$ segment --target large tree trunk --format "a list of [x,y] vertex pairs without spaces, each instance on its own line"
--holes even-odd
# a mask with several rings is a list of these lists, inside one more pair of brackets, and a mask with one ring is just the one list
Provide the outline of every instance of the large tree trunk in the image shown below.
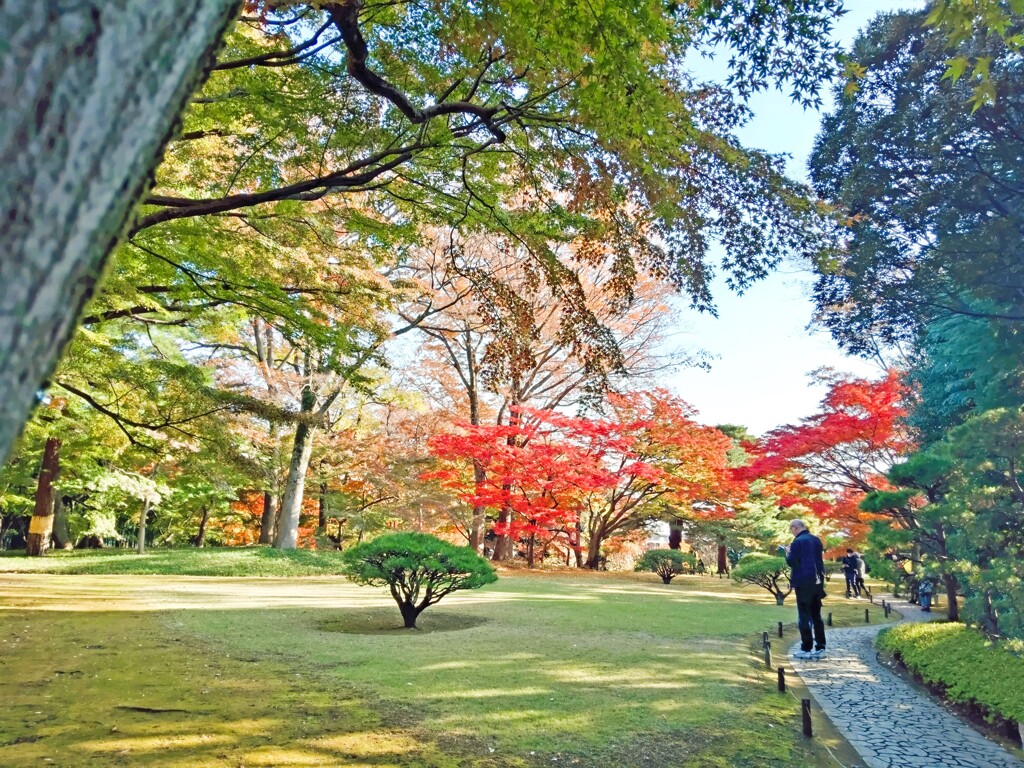
[[33,515],[30,522],[26,546],[26,554],[32,556],[42,556],[49,549],[54,517],[54,494],[53,483],[59,473],[59,455],[61,440],[54,438],[48,438],[45,444],[41,467],[38,478]]
[[79,312],[92,293],[107,258],[122,235],[133,207],[144,191],[161,152],[188,99],[207,70],[222,33],[239,5],[238,0],[178,0],[172,3],[149,0],[0,0],[0,169],[0,240],[5,251],[0,263],[0,460],[4,459],[72,333]]
[[271,544],[274,539],[274,533],[278,510],[277,495],[268,491],[264,491],[264,503],[261,521],[259,544]]
[[588,546],[587,558],[585,564],[587,568],[595,570],[599,569],[601,562],[601,547],[606,535],[602,524],[590,531]]
[[956,577],[951,574],[944,574],[943,579],[946,590],[948,605],[947,614],[949,621],[959,622],[959,607],[957,593],[958,585]]
[[278,518],[278,525],[273,547],[280,549],[293,549],[297,546],[298,528],[304,494],[304,484],[313,445],[313,428],[301,422],[297,428],[283,496]]

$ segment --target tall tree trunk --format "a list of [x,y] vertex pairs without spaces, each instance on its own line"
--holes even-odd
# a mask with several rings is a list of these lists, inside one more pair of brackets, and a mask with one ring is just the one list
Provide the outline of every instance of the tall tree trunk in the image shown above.
[[271,544],[274,539],[274,532],[278,508],[278,501],[276,493],[264,491],[264,499],[263,512],[261,518],[260,533],[259,544]]
[[949,621],[958,622],[960,618],[959,615],[959,608],[957,592],[958,588],[958,583],[954,574],[943,574],[943,579],[946,591],[948,601],[947,616]]
[[[515,542],[508,533],[497,535],[492,560],[499,562],[513,559]],[[499,511],[498,523],[507,530],[513,519],[513,510],[505,504]],[[515,427],[519,424],[518,401],[513,399],[509,408],[509,427]],[[517,438],[513,434],[507,438],[507,445],[512,446],[517,444]],[[511,486],[505,484],[502,488],[506,491],[510,490]]]
[[33,515],[30,522],[26,545],[26,554],[32,556],[43,556],[49,548],[54,518],[54,493],[53,484],[60,472],[59,455],[61,444],[59,439],[50,437],[46,440],[41,467],[38,478]]
[[69,3],[63,0],[3,0],[0,4],[0,115],[0,166],[4,171],[0,192],[0,240],[5,250],[0,266],[0,459],[5,458],[75,327],[78,314],[94,290],[105,261],[124,232],[126,221],[146,188],[163,147],[189,98],[207,71],[220,38],[240,3],[236,0],[111,0]]
[[581,543],[582,535],[582,527],[579,519],[577,519],[574,525],[571,541],[573,552],[575,559],[575,566],[581,569],[584,565],[584,561]]
[[[469,545],[479,554],[483,549],[486,532],[486,508],[476,504],[472,510],[472,517],[469,540]],[[475,459],[473,463],[474,473],[474,484],[477,492],[486,479],[486,473],[481,462]]]
[[605,537],[605,533],[603,525],[599,525],[590,532],[590,536],[588,544],[587,558],[585,564],[587,568],[595,570],[599,569],[601,557],[600,550]]
[[278,526],[273,546],[278,549],[293,549],[297,546],[298,528],[304,494],[305,479],[313,446],[313,429],[305,423],[300,423],[297,428],[280,511],[278,515]]
[[54,519],[52,537],[53,547],[66,550],[73,549],[73,543],[71,540],[68,527],[67,510],[62,494],[55,491],[54,498]]
[[[483,551],[486,532],[486,508],[475,504],[472,510],[472,518],[470,528],[469,544],[478,554]],[[476,387],[475,368],[475,362],[470,345],[467,340],[467,367],[470,375],[468,392],[470,407],[470,425],[480,425],[480,417],[479,394]],[[474,476],[474,489],[478,494],[481,486],[486,480],[486,472],[482,463],[474,458],[473,464]]]
[[[512,559],[513,553],[513,543],[511,537],[507,534],[498,534],[496,537],[494,551],[492,557],[492,561],[499,562]],[[504,506],[499,511],[498,520],[498,524],[504,526],[508,526],[512,521],[513,512],[510,507]]]
[[318,524],[319,531],[322,533],[326,531],[328,515],[328,502],[327,498],[328,484],[322,481],[319,487],[318,510],[319,511]]
[[210,507],[204,506],[202,510],[202,515],[198,531],[193,540],[194,547],[203,548],[205,545],[205,540],[207,531],[207,527],[210,515]]
[[137,530],[137,551],[140,555],[145,553],[145,544],[147,529],[147,518],[152,505],[151,501],[148,497],[144,502],[142,510],[140,514]]

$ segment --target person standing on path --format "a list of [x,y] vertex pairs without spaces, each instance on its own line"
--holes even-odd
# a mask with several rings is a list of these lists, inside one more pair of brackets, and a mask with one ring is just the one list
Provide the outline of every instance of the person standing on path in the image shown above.
[[865,578],[869,571],[866,561],[862,553],[854,552],[856,560],[855,591],[856,597],[860,598],[862,594],[870,597],[870,593],[865,582]]
[[794,653],[794,657],[804,659],[820,659],[826,656],[826,638],[821,614],[824,583],[823,545],[820,539],[809,532],[802,520],[797,519],[790,522],[790,530],[795,539],[785,550],[787,563],[791,569],[790,582],[795,591],[798,614],[798,625],[801,637],[801,650]]
[[927,612],[931,612],[931,603],[933,591],[933,586],[931,580],[926,577],[921,580],[919,588],[919,601],[922,611]]
[[856,565],[857,559],[853,549],[849,548],[846,551],[846,556],[841,560],[846,584],[846,597],[851,598],[856,591]]

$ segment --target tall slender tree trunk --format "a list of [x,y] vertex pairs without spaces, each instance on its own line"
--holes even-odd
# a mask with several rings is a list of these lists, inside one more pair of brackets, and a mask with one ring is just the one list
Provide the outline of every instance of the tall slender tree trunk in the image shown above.
[[207,527],[210,515],[210,511],[209,507],[204,506],[202,510],[202,515],[198,531],[194,539],[194,546],[198,548],[203,548],[205,545],[205,540],[207,531]]
[[[472,510],[472,516],[469,540],[469,545],[478,553],[482,552],[486,534],[486,508],[476,504]],[[477,493],[486,480],[486,473],[480,460],[473,460],[474,474],[474,483]]]
[[[476,426],[480,424],[480,413],[479,394],[477,390],[475,372],[475,361],[469,341],[467,341],[467,368],[469,375],[469,382],[468,393],[470,408],[470,424]],[[475,504],[472,510],[472,518],[470,527],[469,544],[477,553],[482,553],[486,534],[486,508]],[[474,476],[474,490],[479,494],[481,487],[486,480],[486,472],[482,463],[474,458],[473,464]]]
[[78,314],[94,290],[105,261],[124,232],[126,221],[146,188],[162,149],[187,101],[208,70],[220,37],[240,4],[239,0],[108,0],[88,2],[57,0],[3,0],[0,4],[0,168],[4,169],[0,193],[0,240],[5,250],[0,262],[0,459],[5,458],[73,331]]
[[49,550],[54,518],[54,491],[53,484],[60,472],[59,455],[61,444],[59,439],[50,437],[45,444],[41,467],[38,478],[34,509],[26,542],[26,554],[32,556],[42,556]]
[[265,491],[263,509],[261,520],[259,544],[271,544],[273,541],[278,509],[278,499],[276,494],[269,491]]
[[[500,562],[513,559],[514,543],[509,533],[497,535],[492,560]],[[514,512],[509,506],[505,505],[499,511],[498,523],[507,531],[513,519]],[[519,424],[519,415],[517,410],[518,402],[514,399],[509,408],[509,426],[513,427]],[[517,438],[511,434],[507,439],[507,444],[511,446],[516,445]],[[503,489],[507,492],[512,486],[503,485]]]
[[278,519],[278,526],[273,546],[278,549],[293,549],[297,546],[298,528],[304,495],[305,478],[313,446],[313,429],[305,423],[300,423],[297,427],[287,478]]
[[148,497],[144,502],[142,510],[140,514],[137,529],[137,550],[138,554],[145,554],[145,543],[147,531],[147,518],[152,505],[151,501]]
[[318,510],[319,514],[318,519],[318,528],[321,533],[326,532],[329,511],[327,498],[328,486],[327,482],[321,481],[319,487]]

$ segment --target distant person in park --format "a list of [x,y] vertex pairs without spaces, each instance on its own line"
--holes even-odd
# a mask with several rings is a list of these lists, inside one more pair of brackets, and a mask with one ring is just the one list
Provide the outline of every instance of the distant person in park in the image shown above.
[[865,577],[870,571],[862,553],[854,552],[856,561],[855,596],[859,599],[862,594],[870,595],[869,591],[865,583]]
[[798,625],[801,637],[801,649],[793,654],[796,659],[820,659],[826,656],[826,642],[824,626],[821,615],[825,572],[823,560],[823,546],[821,540],[808,531],[803,521],[797,519],[790,522],[790,531],[794,538],[789,547],[779,547],[785,550],[787,563],[791,569],[790,582],[795,591],[798,614]]
[[856,578],[857,570],[856,563],[857,559],[853,549],[849,548],[846,551],[846,555],[841,561],[846,584],[846,598],[852,597],[856,590]]
[[918,590],[919,603],[923,612],[931,612],[931,603],[933,591],[933,585],[931,579],[925,577],[921,581]]

